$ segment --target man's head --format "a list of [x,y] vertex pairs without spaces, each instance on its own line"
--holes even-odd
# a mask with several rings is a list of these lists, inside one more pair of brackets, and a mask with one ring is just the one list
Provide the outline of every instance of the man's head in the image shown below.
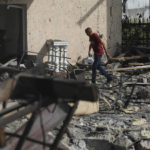
[[92,34],[92,29],[89,27],[85,29],[85,33],[89,36]]

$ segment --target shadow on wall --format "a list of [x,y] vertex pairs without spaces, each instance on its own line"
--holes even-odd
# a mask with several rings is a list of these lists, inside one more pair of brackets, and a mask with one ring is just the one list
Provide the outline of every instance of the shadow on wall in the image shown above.
[[37,63],[42,63],[44,58],[47,54],[48,50],[48,46],[46,42],[45,42],[41,49],[37,55]]
[[27,5],[27,9],[28,9],[34,0],[25,0]]
[[81,19],[76,23],[81,26],[88,17],[95,11],[104,0],[98,0],[98,2],[86,13],[83,17],[82,15]]

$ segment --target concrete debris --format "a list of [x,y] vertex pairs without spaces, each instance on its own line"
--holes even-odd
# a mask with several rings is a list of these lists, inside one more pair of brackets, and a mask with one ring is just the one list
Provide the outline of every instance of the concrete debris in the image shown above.
[[148,140],[142,140],[140,143],[141,147],[146,148],[144,149],[149,149],[150,147],[150,141]]
[[[135,70],[134,68],[137,63],[132,64],[133,63],[127,62],[131,65],[129,66],[134,65],[132,73],[127,70],[123,68],[124,72],[112,72],[113,80],[111,83],[107,83],[106,79],[101,74],[97,73],[97,78],[96,85],[99,91],[100,97],[100,111],[94,114],[83,116],[74,116],[69,127],[73,134],[76,139],[81,139],[86,141],[86,145],[87,149],[91,150],[106,150],[104,149],[110,150],[115,149],[142,150],[146,150],[150,149],[149,142],[149,135],[150,130],[147,126],[150,122],[149,115],[150,117],[150,100],[149,102],[150,81],[149,68],[145,70],[145,67],[138,67],[139,70]],[[85,69],[81,76],[88,82],[91,83],[91,73],[90,66],[84,66],[78,63],[77,66],[81,69]],[[122,67],[125,65],[122,63],[112,63],[107,65],[107,68],[111,69],[115,69],[118,67]],[[150,64],[145,63],[146,65]],[[104,101],[104,97],[106,98]]]
[[[62,142],[66,145],[69,150],[150,150],[150,103],[149,99],[150,95],[150,73],[149,66],[150,66],[148,62],[136,62],[136,56],[133,63],[133,59],[124,59],[120,62],[116,62],[106,65],[107,69],[111,70],[111,75],[114,79],[108,84],[105,77],[98,73],[97,74],[97,80],[95,85],[98,92],[99,101],[99,105],[98,112],[92,114],[76,116],[76,115],[73,116],[68,128],[72,135],[70,137],[68,133],[64,134],[63,137]],[[66,78],[78,80],[85,80],[88,85],[92,85],[91,82],[91,64],[87,61],[81,61],[81,57],[75,66],[71,65],[68,68],[68,74]],[[40,65],[34,65],[37,66],[31,69],[31,70],[26,67],[25,70],[34,73],[38,75],[44,75],[47,77],[54,77],[54,72],[49,70],[47,64],[42,64]],[[5,131],[16,131],[18,125],[19,127],[23,124],[28,121],[29,118],[25,116],[21,119],[14,122],[6,126]],[[0,81],[4,81],[19,72],[10,72],[5,70],[4,72],[0,74]],[[46,133],[56,135],[61,126],[57,126]],[[117,71],[113,71],[119,68],[118,67],[127,69],[120,69],[124,72]],[[13,102],[10,100],[8,100],[8,104]],[[139,63],[144,64],[139,67]],[[131,69],[133,71],[127,71]],[[146,68],[143,66],[148,66]]]
[[140,118],[139,119],[135,118],[132,123],[132,125],[137,126],[146,124],[146,119]]

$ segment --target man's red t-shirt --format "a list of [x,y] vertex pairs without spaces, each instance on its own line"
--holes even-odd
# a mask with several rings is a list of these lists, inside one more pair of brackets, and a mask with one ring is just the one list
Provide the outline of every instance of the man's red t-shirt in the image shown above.
[[89,41],[91,42],[92,47],[94,51],[94,54],[99,55],[103,55],[104,53],[102,42],[99,36],[97,35],[99,34],[94,33],[89,37]]

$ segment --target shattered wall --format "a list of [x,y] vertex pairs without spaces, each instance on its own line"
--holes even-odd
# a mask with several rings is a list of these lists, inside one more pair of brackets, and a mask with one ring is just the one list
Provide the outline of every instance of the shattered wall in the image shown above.
[[79,1],[73,0],[42,0],[44,1],[38,0],[0,0],[0,4],[27,4],[27,47],[28,51],[38,52],[45,53],[47,48],[45,44],[46,40],[51,39],[57,39],[67,41],[69,42],[68,51],[68,57],[72,57],[71,58],[70,62],[75,63],[78,56],[86,57],[87,56],[89,40],[84,31],[87,26],[92,27],[94,32],[99,31],[103,36],[103,40],[106,44],[111,54],[113,55],[116,49],[116,43],[121,43],[121,0],[77,0]]

